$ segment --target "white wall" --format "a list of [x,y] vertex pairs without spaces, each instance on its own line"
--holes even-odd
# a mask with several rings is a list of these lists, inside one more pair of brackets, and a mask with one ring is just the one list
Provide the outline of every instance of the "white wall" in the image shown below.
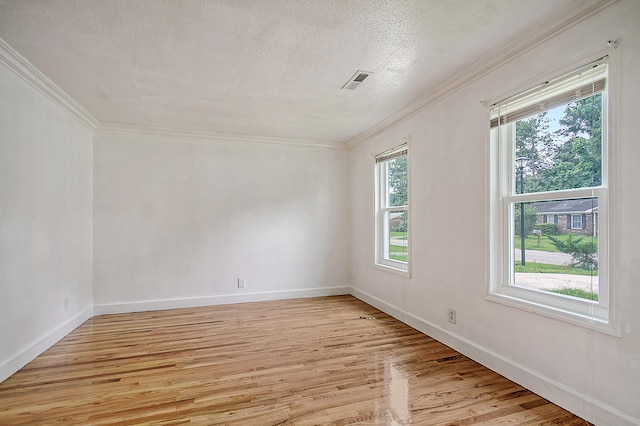
[[[0,66],[0,382],[6,378],[90,316],[92,312],[92,272],[91,268],[92,208],[92,132],[69,114],[4,66]],[[65,298],[68,298],[68,309],[65,311]]]
[[[640,423],[640,309],[640,223],[635,218],[640,210],[640,168],[635,166],[640,152],[635,124],[639,116],[640,82],[637,77],[640,66],[640,1],[624,0],[402,122],[346,152],[319,148],[256,144],[246,141],[214,141],[96,133],[92,153],[91,132],[6,68],[0,70],[0,381],[91,314],[92,300],[98,313],[342,292],[351,281],[353,293],[599,425]],[[621,36],[619,79],[624,89],[620,93],[616,143],[619,185],[611,189],[617,218],[611,238],[617,257],[616,283],[623,293],[621,337],[613,337],[488,301],[486,180],[487,111],[480,103],[514,92],[542,75],[551,76],[585,51]],[[373,154],[395,145],[410,134],[411,142],[412,279],[373,269]],[[457,309],[457,325],[447,323],[447,307]],[[235,278],[246,277],[247,289],[237,289]],[[64,299],[69,297],[69,311],[64,311]],[[94,241],[92,294],[92,235]],[[95,200],[92,205],[92,166]]]
[[[350,154],[352,206],[351,281],[355,295],[381,308],[598,425],[640,424],[640,261],[640,223],[637,218],[640,207],[640,170],[637,166],[640,150],[636,125],[640,116],[640,78],[640,1],[628,0],[616,4],[537,47],[408,119],[385,130],[354,147]],[[495,101],[527,86],[542,76],[550,77],[588,53],[604,47],[607,41],[620,37],[618,77],[621,85],[617,111],[617,134],[613,143],[619,162],[612,172],[618,183],[611,191],[615,223],[610,240],[616,255],[614,277],[624,297],[621,307],[623,332],[621,337],[615,337],[485,300],[488,287],[488,236],[487,181],[488,111],[480,101]],[[410,190],[412,278],[408,279],[373,268],[373,154],[395,145],[407,135],[411,135],[410,156]],[[448,307],[457,309],[457,325],[447,323]]]
[[[95,134],[94,159],[94,289],[96,312],[111,312],[341,293],[348,293],[348,245],[347,152],[343,150],[288,145],[255,143],[238,140],[183,140],[165,137],[102,133]],[[246,277],[246,287],[240,290],[236,284],[239,277]]]

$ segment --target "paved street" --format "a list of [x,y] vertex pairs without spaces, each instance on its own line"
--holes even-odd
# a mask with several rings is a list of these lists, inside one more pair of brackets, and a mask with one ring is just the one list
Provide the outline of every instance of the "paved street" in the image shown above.
[[408,246],[408,242],[406,238],[396,237],[390,237],[390,245],[403,246],[405,247]]
[[[568,254],[564,253],[543,251],[535,250],[525,250],[525,262],[532,262],[548,264],[563,265],[570,264],[572,260],[572,256]],[[517,261],[521,259],[521,254],[519,249],[515,249],[515,260]]]

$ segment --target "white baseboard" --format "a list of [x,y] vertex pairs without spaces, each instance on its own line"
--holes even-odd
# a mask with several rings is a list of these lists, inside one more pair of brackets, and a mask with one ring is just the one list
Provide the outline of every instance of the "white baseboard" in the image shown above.
[[35,340],[25,348],[13,356],[3,361],[0,365],[0,383],[8,378],[60,340],[76,328],[93,316],[93,307],[88,305],[84,310],[56,327]]
[[353,296],[401,321],[415,329],[433,338],[505,377],[575,414],[599,426],[612,425],[620,426],[625,425],[640,425],[640,419],[631,416],[601,401],[592,398],[587,395],[526,367],[470,340],[452,333],[437,325],[404,311],[400,308],[390,304],[364,291],[352,287],[350,292]]
[[350,294],[350,287],[346,286],[339,287],[323,287],[319,288],[243,293],[209,296],[181,298],[149,300],[141,301],[104,304],[94,305],[94,315],[112,314],[183,308],[207,306],[227,304],[289,299]]

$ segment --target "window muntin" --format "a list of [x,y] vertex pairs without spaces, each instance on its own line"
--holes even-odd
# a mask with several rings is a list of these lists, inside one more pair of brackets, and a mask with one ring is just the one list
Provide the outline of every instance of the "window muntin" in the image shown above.
[[409,238],[408,229],[409,223],[408,200],[408,146],[404,144],[400,146],[376,156],[375,174],[376,182],[376,249],[375,261],[377,265],[404,272],[408,272],[409,256]]
[[[497,171],[492,174],[492,267],[490,296],[500,296],[525,305],[533,305],[566,315],[571,314],[606,323],[609,318],[606,238],[598,242],[599,234],[606,233],[606,157],[606,105],[607,65],[605,60],[600,60],[572,73],[517,96],[492,110],[491,153]],[[524,242],[525,253],[519,251]]]

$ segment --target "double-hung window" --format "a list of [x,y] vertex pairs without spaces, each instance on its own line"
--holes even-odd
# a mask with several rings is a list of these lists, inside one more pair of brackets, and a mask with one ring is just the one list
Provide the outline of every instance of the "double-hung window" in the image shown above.
[[375,265],[408,274],[409,269],[409,246],[408,175],[408,147],[406,143],[375,156],[375,183],[376,191],[375,202],[376,206],[375,213]]
[[606,57],[493,105],[490,114],[490,229],[490,299],[591,327],[607,330],[610,318],[607,231],[608,165],[607,115],[608,66]]

